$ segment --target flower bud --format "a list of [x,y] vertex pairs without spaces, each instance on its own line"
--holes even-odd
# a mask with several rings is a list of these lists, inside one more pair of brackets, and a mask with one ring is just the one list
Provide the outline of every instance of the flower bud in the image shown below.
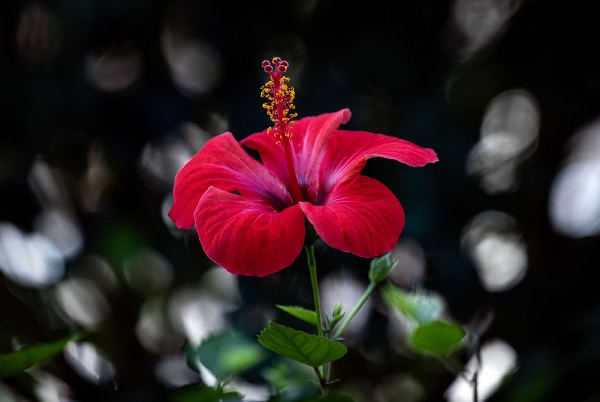
[[344,307],[342,303],[337,303],[334,308],[333,310],[333,314],[332,314],[334,319],[339,316],[342,315],[343,315],[343,307]]
[[338,322],[342,320],[345,315],[345,312],[343,312],[343,304],[341,303],[337,303],[334,307],[332,315],[332,317],[327,319],[328,323],[328,328],[334,328],[337,324]]
[[391,256],[391,251],[379,257],[373,258],[370,264],[369,279],[375,283],[379,283],[386,279],[389,273],[395,268],[399,261],[390,258]]

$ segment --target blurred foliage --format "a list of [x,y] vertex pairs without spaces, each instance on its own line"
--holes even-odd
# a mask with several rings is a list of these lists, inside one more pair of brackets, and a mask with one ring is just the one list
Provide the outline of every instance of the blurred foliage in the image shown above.
[[219,401],[228,402],[237,402],[242,400],[242,395],[236,392],[230,391],[225,391],[221,389],[215,389],[204,386],[202,387],[191,387],[188,389],[182,389],[175,394],[171,400],[173,402],[221,402]]
[[412,334],[409,339],[410,346],[419,351],[433,353],[442,356],[447,356],[457,349],[465,338],[466,332],[460,325],[436,320],[425,324],[419,325]]
[[22,372],[38,364],[42,363],[60,353],[69,342],[74,342],[82,338],[81,334],[73,336],[50,343],[30,345],[9,354],[4,354],[0,355],[0,378],[8,377]]
[[[349,107],[354,115],[344,129],[380,132],[436,149],[441,162],[414,170],[386,160],[369,160],[364,173],[384,182],[401,201],[407,220],[401,239],[413,242],[394,251],[400,263],[390,276],[410,296],[414,288],[436,292],[447,307],[441,317],[423,300],[376,292],[365,325],[343,342],[349,348],[342,364],[333,364],[333,377],[343,379],[331,388],[358,401],[393,401],[400,389],[407,401],[440,401],[455,377],[441,368],[438,361],[406,348],[410,325],[389,311],[396,308],[420,323],[457,322],[481,340],[503,339],[518,355],[518,370],[504,380],[488,401],[590,401],[599,399],[596,383],[586,380],[600,368],[600,301],[597,290],[599,233],[577,238],[557,233],[549,217],[548,206],[553,181],[564,165],[575,132],[598,117],[600,101],[600,53],[597,46],[600,3],[585,1],[388,1],[351,5],[347,2],[304,0],[249,2],[205,0],[0,1],[0,325],[0,353],[10,353],[19,345],[46,344],[86,328],[94,331],[89,341],[0,384],[0,396],[6,400],[72,400],[98,402],[161,401],[215,393],[202,376],[188,368],[181,348],[233,327],[251,341],[271,320],[311,333],[313,326],[277,309],[275,305],[312,307],[310,280],[304,255],[289,268],[265,278],[220,276],[203,253],[194,230],[177,231],[166,216],[174,173],[209,137],[230,130],[238,140],[270,124],[261,107],[260,87],[266,80],[259,63],[278,54],[288,60],[300,118]],[[320,279],[341,271],[366,284],[370,261],[330,249],[321,242],[315,245]],[[239,375],[246,385],[267,392],[278,375],[260,375],[278,364],[272,357]],[[498,261],[521,269],[509,284],[496,288],[483,281],[499,278],[484,271]],[[313,398],[311,382],[287,400]],[[514,101],[531,99],[524,123]],[[467,346],[453,352],[462,365],[471,355]],[[518,129],[521,123],[536,126],[534,136]],[[583,146],[594,157],[597,148]]]
[[422,353],[429,353],[445,358],[462,345],[467,333],[463,327],[449,320],[435,319],[442,315],[442,306],[439,298],[416,291],[409,293],[389,283],[383,289],[382,294],[389,307],[400,313],[409,320],[414,320],[416,324],[415,328],[411,330],[407,338],[408,345],[415,350]]
[[256,342],[230,330],[218,335],[212,336],[206,339],[196,348],[188,346],[189,350],[187,356],[188,365],[196,371],[199,371],[198,362],[203,365],[214,374],[217,379],[221,381],[229,379],[233,376],[244,372],[254,367],[267,358],[266,353]]
[[426,324],[430,322],[441,315],[443,307],[439,297],[427,295],[423,292],[415,291],[411,293],[405,291],[401,288],[388,283],[382,290],[382,296],[389,307],[396,310],[406,317],[415,321],[419,324]]

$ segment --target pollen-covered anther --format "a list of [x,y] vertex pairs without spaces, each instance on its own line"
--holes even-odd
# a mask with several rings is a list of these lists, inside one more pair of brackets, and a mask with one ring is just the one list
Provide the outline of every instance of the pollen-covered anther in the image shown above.
[[273,57],[272,63],[267,60],[262,62],[263,69],[269,74],[271,79],[261,87],[261,97],[267,100],[263,105],[270,119],[274,124],[274,135],[279,141],[286,137],[289,141],[292,137],[293,118],[297,117],[297,113],[291,113],[290,111],[296,109],[293,103],[295,96],[295,91],[293,87],[289,86],[290,79],[282,74],[287,71],[289,63],[278,57]]

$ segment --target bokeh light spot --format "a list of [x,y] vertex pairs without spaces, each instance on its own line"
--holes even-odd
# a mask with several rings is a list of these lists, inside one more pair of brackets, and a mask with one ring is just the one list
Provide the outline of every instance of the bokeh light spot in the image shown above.
[[74,370],[83,378],[87,381],[93,384],[103,384],[113,380],[116,371],[114,365],[98,350],[96,346],[89,342],[70,342],[64,350],[64,355],[65,359]]
[[86,58],[86,72],[90,83],[97,88],[103,91],[110,92],[122,91],[131,87],[140,79],[143,69],[143,57],[141,49],[131,41],[125,41],[112,44],[105,49],[92,51]]
[[28,287],[46,287],[58,282],[64,274],[65,268],[61,253],[47,237],[36,233],[29,235],[24,233],[11,223],[2,222],[0,226],[0,269],[8,279],[18,284]]
[[517,222],[507,214],[496,211],[486,211],[477,215],[466,225],[462,241],[475,265],[481,282],[484,288],[491,292],[498,292],[512,288],[522,280],[526,272],[528,261],[526,246],[521,239],[521,235],[517,230]]
[[87,328],[94,329],[110,315],[110,309],[108,303],[104,296],[92,282],[85,279],[70,279],[62,282],[56,286],[55,291],[56,298],[64,312],[72,319],[80,325]]
[[490,194],[495,194],[509,191],[516,188],[516,170],[520,163],[528,157],[536,149],[540,120],[539,108],[535,99],[529,92],[517,88],[500,94],[490,101],[484,116],[480,133],[481,139],[473,148],[468,155],[466,169],[468,174],[479,179],[481,187]]
[[[490,397],[500,385],[505,376],[515,370],[518,362],[518,355],[512,347],[502,340],[492,340],[485,343],[481,348],[480,353],[481,363],[478,374],[478,385],[479,401],[485,401]],[[471,385],[462,376],[457,376],[455,380],[447,390],[445,394],[447,398],[448,402],[473,402],[473,391]],[[465,370],[468,376],[472,375],[478,367],[477,357],[473,356],[466,365]]]

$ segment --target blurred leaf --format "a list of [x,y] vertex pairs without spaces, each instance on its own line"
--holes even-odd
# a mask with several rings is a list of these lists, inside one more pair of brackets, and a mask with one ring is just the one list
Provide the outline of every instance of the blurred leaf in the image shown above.
[[330,394],[326,396],[320,396],[312,397],[298,401],[296,402],[354,402],[354,399],[348,396],[336,394]]
[[202,342],[197,349],[188,348],[188,365],[197,372],[198,368],[197,362],[199,361],[219,379],[244,372],[259,364],[266,359],[267,355],[256,343],[239,333],[230,330],[211,337]]
[[7,354],[0,355],[0,378],[11,376],[17,374],[45,361],[50,359],[62,351],[69,342],[78,340],[85,336],[84,334],[76,334],[76,335],[52,342],[27,346],[17,351]]
[[344,395],[332,394],[325,396],[320,395],[320,391],[312,385],[310,388],[307,387],[302,390],[305,392],[284,392],[268,400],[272,402],[354,402],[353,398]]
[[200,375],[200,363],[198,359],[197,352],[197,348],[195,348],[187,342],[186,342],[181,350],[186,357],[186,362],[189,367],[194,371]]
[[276,305],[276,307],[300,319],[313,325],[317,326],[318,322],[317,316],[315,311],[310,310],[297,306],[288,306]]
[[315,368],[332,361],[338,360],[346,354],[347,348],[340,343],[332,341],[326,338],[308,334],[304,332],[295,330],[273,322],[269,322],[269,327],[263,330],[258,337],[259,342],[266,348],[291,359]]
[[443,356],[447,356],[456,349],[460,345],[466,334],[466,332],[463,327],[457,324],[438,321],[434,321],[429,323],[421,325],[413,332],[408,343],[416,350],[422,352],[428,352]]
[[122,267],[125,260],[144,246],[143,233],[140,229],[129,223],[117,220],[109,222],[98,231],[97,246],[103,255],[111,264],[115,268],[118,275],[123,275]]
[[225,391],[219,388],[216,389],[205,386],[190,389],[190,388],[180,390],[171,398],[171,402],[236,402],[242,400],[242,395],[236,392],[230,391]]
[[416,293],[409,293],[398,287],[389,283],[382,288],[382,294],[385,301],[388,306],[399,311],[405,316],[414,320],[420,324],[425,324],[434,320],[439,314],[442,307],[440,302],[436,298],[430,297],[424,294]]
[[295,393],[302,392],[305,387],[314,392],[314,387],[310,382],[314,372],[306,366],[290,360],[281,358],[274,367],[267,367],[262,370],[260,374],[269,384],[276,393],[281,393],[282,390],[286,389],[286,392]]
[[[540,402],[545,400],[549,400],[549,396],[554,392],[561,379],[564,374],[564,367],[550,365],[550,366],[534,372],[525,373],[521,378],[516,381],[510,392],[510,398],[511,402]],[[514,371],[507,374],[497,388],[501,388],[504,383],[510,381]],[[591,398],[590,401],[595,400],[600,400]]]

